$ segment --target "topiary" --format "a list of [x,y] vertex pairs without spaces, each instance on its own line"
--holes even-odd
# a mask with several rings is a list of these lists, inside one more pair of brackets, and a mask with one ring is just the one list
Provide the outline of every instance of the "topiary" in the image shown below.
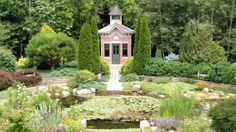
[[10,72],[15,71],[15,67],[16,59],[14,55],[13,55],[11,51],[3,47],[0,47],[0,69],[5,71]]
[[125,63],[121,68],[121,73],[124,74],[129,74],[134,72],[133,66],[134,60],[134,58],[133,57],[129,57],[127,61]]
[[12,80],[13,82],[11,75],[8,73],[4,71],[0,70],[0,91],[3,90],[4,90],[11,86],[12,84]]
[[41,83],[42,78],[40,74],[40,73],[35,70],[31,69],[27,69],[23,70],[17,71],[16,72],[12,74],[13,79],[16,81],[18,81],[25,84],[27,86],[33,86],[39,83],[40,81]]
[[96,80],[96,78],[95,74],[87,70],[81,70],[77,72],[75,76],[75,81],[77,81],[81,83],[91,82]]
[[225,101],[218,104],[210,110],[209,115],[212,119],[212,126],[216,131],[221,132],[235,132],[236,130],[236,99],[227,99],[229,100],[225,100]]

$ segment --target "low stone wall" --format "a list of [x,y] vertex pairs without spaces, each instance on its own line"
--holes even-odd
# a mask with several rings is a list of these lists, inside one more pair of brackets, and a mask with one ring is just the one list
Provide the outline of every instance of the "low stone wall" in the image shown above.
[[43,78],[40,84],[41,85],[46,85],[59,84],[63,84],[68,82],[69,78],[67,77],[55,77],[51,78]]
[[[236,86],[235,85],[220,83],[213,82],[201,80],[198,80],[189,78],[173,77],[166,77],[168,78],[172,81],[175,82],[179,81],[189,83],[193,83],[191,84],[196,83],[202,81],[206,82],[206,84],[208,87],[212,87],[212,88],[216,87],[221,88],[226,88],[236,90]],[[152,81],[159,78],[163,78],[164,77],[156,76],[138,76],[138,78],[141,78],[148,81]]]

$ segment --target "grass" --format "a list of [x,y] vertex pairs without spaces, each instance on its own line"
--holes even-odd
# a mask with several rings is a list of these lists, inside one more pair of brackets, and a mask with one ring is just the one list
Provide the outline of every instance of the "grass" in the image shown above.
[[169,96],[171,96],[175,94],[175,93],[180,91],[183,92],[191,90],[194,90],[198,87],[196,86],[191,84],[180,82],[172,82],[164,84],[160,84],[154,83],[144,82],[143,86],[142,84],[142,89],[144,93],[155,92],[158,94],[163,94]]
[[225,93],[229,93],[236,94],[236,90],[231,89],[227,88],[211,88],[211,89],[224,92]]
[[136,128],[138,129],[89,129],[85,132],[140,132],[140,129]]

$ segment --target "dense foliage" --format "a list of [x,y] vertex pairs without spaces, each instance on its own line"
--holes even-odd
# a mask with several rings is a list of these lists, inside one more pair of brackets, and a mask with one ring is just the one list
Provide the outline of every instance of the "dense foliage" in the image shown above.
[[163,117],[174,117],[178,118],[189,117],[193,116],[194,112],[195,103],[194,99],[190,99],[184,96],[177,92],[173,97],[162,102],[160,106],[160,115]]
[[51,70],[54,70],[57,65],[61,62],[64,62],[73,60],[75,55],[75,44],[74,40],[63,33],[45,32],[40,32],[31,39],[29,44],[26,49],[26,53],[29,58],[33,61],[36,66],[40,64],[41,63],[45,63],[49,65]]
[[164,61],[159,59],[153,58],[145,65],[144,71],[144,75],[164,76],[184,77],[193,78],[197,78],[198,70],[201,73],[207,74],[208,76],[204,78],[199,78],[197,79],[202,79],[211,81],[215,82],[232,84],[236,84],[235,79],[236,74],[236,70],[235,65],[231,64],[227,62],[218,62],[220,63],[210,65],[206,64],[193,65],[189,63],[184,63],[176,61]]
[[15,66],[16,60],[15,56],[13,55],[11,51],[5,48],[0,46],[0,69],[3,70],[11,72],[15,70]]
[[121,67],[121,73],[123,74],[127,74],[135,72],[134,71],[134,66],[133,65],[134,61],[133,57],[129,57],[126,61],[124,65]]
[[211,68],[208,79],[215,82],[221,82],[223,83],[234,84],[235,86],[236,82],[236,69],[235,65],[230,64],[230,63],[225,62],[221,62],[211,66]]
[[90,71],[95,72],[96,69],[93,68],[97,68],[93,66],[96,65],[97,65],[94,60],[93,57],[93,46],[95,46],[91,43],[93,42],[92,39],[91,26],[88,24],[84,24],[81,29],[80,33],[80,37],[79,42],[77,53],[77,57],[79,65],[79,69],[81,70],[85,70],[86,69]]
[[137,23],[140,23],[141,23],[139,28],[139,31],[142,31],[138,34],[139,36],[135,38],[139,40],[135,40],[137,43],[137,45],[135,44],[134,60],[133,65],[134,71],[138,74],[143,74],[143,69],[146,63],[148,63],[148,62],[151,57],[151,41],[150,30],[147,22],[145,18],[141,19],[141,22],[138,21]]
[[210,110],[209,115],[212,119],[212,126],[216,131],[221,132],[230,131],[234,132],[236,129],[236,124],[235,126],[236,118],[236,99],[231,99],[227,100],[218,104]]
[[31,69],[25,69],[23,70],[17,71],[12,74],[12,79],[13,77],[14,81],[17,81],[22,83],[27,86],[34,86],[38,84],[42,81],[42,77],[41,77],[40,73],[35,70]]
[[100,51],[99,53],[100,49],[99,37],[98,33],[97,20],[96,16],[95,18],[94,16],[91,21],[91,29],[92,39],[93,58],[94,63],[93,68],[94,69],[93,72],[97,74],[100,72],[101,72],[100,69],[100,64],[101,66],[100,59]]
[[20,57],[24,52],[24,47],[26,47],[29,41],[38,32],[40,27],[46,22],[57,32],[63,32],[74,38],[79,38],[79,32],[83,24],[87,22],[88,23],[94,15],[99,16],[98,28],[102,28],[109,23],[109,16],[107,15],[110,9],[115,3],[119,5],[123,12],[123,24],[134,29],[137,16],[143,13],[149,22],[154,50],[153,53],[155,53],[155,49],[159,48],[163,54],[163,55],[171,52],[178,53],[180,43],[184,30],[184,28],[191,19],[195,19],[199,23],[203,22],[203,23],[207,22],[214,26],[215,33],[211,34],[211,38],[225,48],[228,56],[231,62],[235,61],[235,17],[235,0],[191,0],[193,1],[179,0],[175,1],[171,0],[150,0],[146,1],[142,0],[52,0],[30,0],[26,1],[18,0],[2,0],[0,3],[0,17],[1,25],[0,32],[2,39],[1,44],[13,49],[15,54]]
[[0,70],[0,91],[4,90],[11,86],[12,82],[13,81],[11,76],[10,73],[8,73],[4,71]]
[[225,60],[225,53],[224,48],[220,46],[217,42],[213,41],[210,35],[212,35],[212,27],[211,25],[203,24],[199,24],[198,22],[194,21],[190,21],[186,27],[185,31],[183,34],[183,36],[180,45],[180,59],[181,61],[191,63],[191,64],[208,63],[210,64],[219,62],[220,61]]

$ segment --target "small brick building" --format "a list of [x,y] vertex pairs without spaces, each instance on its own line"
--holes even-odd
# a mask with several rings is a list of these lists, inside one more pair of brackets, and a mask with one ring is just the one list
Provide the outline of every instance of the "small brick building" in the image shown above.
[[100,41],[101,47],[101,56],[111,64],[123,64],[127,58],[131,56],[132,44],[131,39],[134,32],[133,30],[123,25],[122,24],[122,13],[120,9],[116,4],[115,6],[113,6],[109,14],[110,16],[110,24],[107,26],[103,28],[98,31],[100,36],[101,42]]

